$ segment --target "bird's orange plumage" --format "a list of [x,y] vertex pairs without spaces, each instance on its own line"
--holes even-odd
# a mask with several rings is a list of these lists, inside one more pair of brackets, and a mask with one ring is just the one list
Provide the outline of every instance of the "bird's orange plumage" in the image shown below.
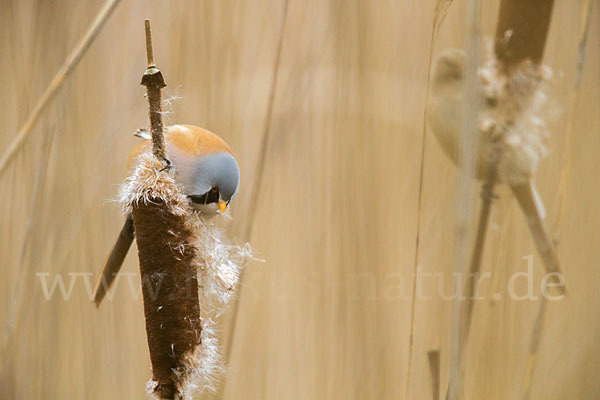
[[[165,139],[168,145],[174,146],[188,156],[199,156],[222,152],[232,153],[230,148],[223,140],[213,133],[200,127],[189,125],[174,125],[167,128],[165,132]],[[128,169],[132,168],[140,154],[147,150],[151,145],[151,140],[145,140],[133,148],[129,156],[128,165]]]

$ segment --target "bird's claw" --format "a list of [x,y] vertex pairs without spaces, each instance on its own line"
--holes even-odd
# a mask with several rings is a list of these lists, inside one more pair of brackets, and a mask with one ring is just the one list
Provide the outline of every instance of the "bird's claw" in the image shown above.
[[159,171],[161,172],[165,171],[169,171],[171,169],[172,165],[170,161],[170,160],[165,157],[163,157],[162,160],[165,164],[165,166]]

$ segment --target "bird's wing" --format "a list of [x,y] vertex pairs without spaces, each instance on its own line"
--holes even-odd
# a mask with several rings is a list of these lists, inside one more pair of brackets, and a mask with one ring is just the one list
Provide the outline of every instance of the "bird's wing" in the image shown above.
[[561,273],[560,265],[555,246],[548,229],[544,221],[544,208],[533,181],[519,185],[511,185],[511,188],[525,216],[527,223],[545,267],[548,273]]
[[149,140],[151,139],[151,135],[146,129],[140,128],[134,133],[134,136],[145,140]]
[[98,308],[108,290],[113,282],[126,256],[134,238],[134,227],[132,217],[130,213],[127,217],[116,243],[107,259],[103,269],[96,283],[94,290],[94,302]]

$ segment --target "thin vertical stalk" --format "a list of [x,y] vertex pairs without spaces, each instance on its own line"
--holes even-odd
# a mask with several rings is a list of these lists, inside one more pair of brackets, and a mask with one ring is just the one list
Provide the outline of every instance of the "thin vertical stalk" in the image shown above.
[[[258,200],[263,180],[266,164],[266,157],[271,134],[271,127],[276,93],[280,66],[284,35],[288,16],[288,0],[285,0],[283,8],[283,18],[279,34],[279,39],[275,56],[273,71],[273,77],[270,89],[267,109],[261,142],[260,151],[257,157],[257,164],[256,169],[257,173],[250,198],[250,210],[247,221],[243,232],[245,241],[249,241],[256,216],[259,202]],[[226,344],[224,347],[224,360],[225,366],[229,364],[237,323],[239,304],[243,289],[244,269],[241,270],[239,281],[239,294],[232,304],[230,333]],[[222,399],[225,383],[226,376],[218,389],[216,399]]]
[[19,322],[19,314],[23,296],[23,283],[26,277],[26,273],[31,272],[31,263],[29,262],[31,245],[35,232],[35,228],[38,222],[41,200],[48,169],[48,165],[54,137],[57,128],[53,126],[49,131],[42,144],[42,156],[35,181],[34,186],[29,214],[26,225],[25,234],[25,238],[21,246],[20,261],[16,282],[12,291],[5,330],[0,349],[0,377],[4,376],[4,371],[7,361],[9,349],[13,340],[14,334]]
[[415,330],[414,326],[416,307],[416,301],[417,269],[419,265],[420,230],[422,206],[423,180],[425,161],[426,136],[427,120],[426,110],[429,99],[429,89],[431,74],[431,68],[435,39],[441,25],[447,13],[447,9],[451,4],[453,0],[437,0],[434,12],[434,17],[432,31],[430,39],[427,72],[425,102],[423,117],[419,179],[419,183],[417,203],[417,215],[415,245],[415,252],[413,266],[413,276],[411,296],[410,313],[408,353],[407,367],[404,394],[407,398],[410,385],[412,369],[414,334]]
[[[591,11],[593,0],[584,0],[581,11],[580,20],[580,29],[578,37],[578,47],[574,86],[569,101],[569,111],[567,119],[566,134],[566,138],[563,146],[562,163],[557,203],[554,214],[555,216],[552,233],[557,243],[560,237],[562,220],[564,215],[565,205],[565,199],[571,168],[571,154],[573,130],[573,124],[575,112],[578,103],[581,79],[585,57],[589,29],[591,17]],[[536,318],[531,340],[530,347],[528,364],[523,386],[523,400],[529,400],[531,395],[531,384],[535,372],[540,341],[545,327],[545,316],[548,304],[546,297],[542,297]]]
[[562,166],[558,193],[558,199],[554,215],[556,216],[554,221],[553,234],[557,240],[560,236],[560,226],[563,218],[565,207],[565,197],[571,169],[571,156],[574,116],[577,107],[580,90],[580,86],[588,39],[588,35],[591,17],[591,11],[593,0],[585,0],[581,10],[580,23],[580,29],[578,37],[578,48],[574,87],[569,100],[569,110],[567,119],[566,134],[566,138],[563,146],[562,159]]
[[[459,158],[460,172],[458,190],[457,231],[455,270],[459,277],[463,277],[468,258],[468,244],[470,240],[469,227],[475,205],[473,178],[476,165],[478,130],[477,122],[480,109],[480,102],[478,69],[481,57],[481,0],[470,0],[468,4],[467,23],[468,28],[466,45],[467,55],[464,85],[465,100],[461,117],[461,134],[459,140]],[[463,361],[470,317],[466,318],[472,307],[472,280],[468,274],[466,304],[463,303],[463,297],[459,294],[454,302],[451,345],[450,354],[450,378],[446,395],[446,400],[457,400],[462,398],[463,386]],[[484,202],[481,210],[476,242],[471,259],[470,273],[479,271],[491,207],[491,193],[496,179],[495,164],[493,166],[483,190],[489,191],[483,198]]]

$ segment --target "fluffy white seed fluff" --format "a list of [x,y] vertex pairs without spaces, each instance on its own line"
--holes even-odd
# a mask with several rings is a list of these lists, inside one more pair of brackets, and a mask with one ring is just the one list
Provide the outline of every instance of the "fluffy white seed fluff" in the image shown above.
[[494,153],[499,156],[498,175],[500,181],[513,185],[526,183],[530,180],[546,150],[544,143],[547,136],[547,129],[541,114],[546,98],[544,83],[551,75],[550,69],[544,66],[539,66],[527,61],[514,68],[508,77],[500,71],[500,64],[489,50],[487,61],[479,70],[482,86],[482,93],[485,103],[479,121],[480,130],[484,140],[490,145],[485,147],[487,152],[486,157],[490,160]]
[[163,170],[165,166],[149,151],[145,151],[139,157],[136,166],[132,174],[126,178],[120,189],[120,202],[123,208],[124,214],[129,214],[133,205],[151,203],[153,198],[160,198],[166,203],[171,213],[180,216],[190,213],[189,202],[176,183],[172,171]]
[[[154,157],[151,152],[147,151],[140,155],[134,172],[122,184],[120,192],[120,200],[125,213],[130,213],[133,205],[151,202],[153,198],[161,198],[173,214],[186,217],[186,227],[191,231],[190,241],[196,251],[193,261],[198,271],[199,297],[202,329],[198,346],[183,356],[182,367],[174,372],[175,382],[181,399],[190,400],[195,392],[214,391],[219,377],[224,369],[220,356],[218,338],[215,329],[215,321],[224,311],[235,293],[239,280],[241,269],[252,257],[252,250],[249,244],[240,246],[229,243],[222,231],[212,220],[213,216],[206,216],[193,211],[187,198],[176,183],[172,172],[163,170],[163,164]],[[155,398],[153,392],[157,385],[156,381],[150,380],[145,387],[150,398]]]

